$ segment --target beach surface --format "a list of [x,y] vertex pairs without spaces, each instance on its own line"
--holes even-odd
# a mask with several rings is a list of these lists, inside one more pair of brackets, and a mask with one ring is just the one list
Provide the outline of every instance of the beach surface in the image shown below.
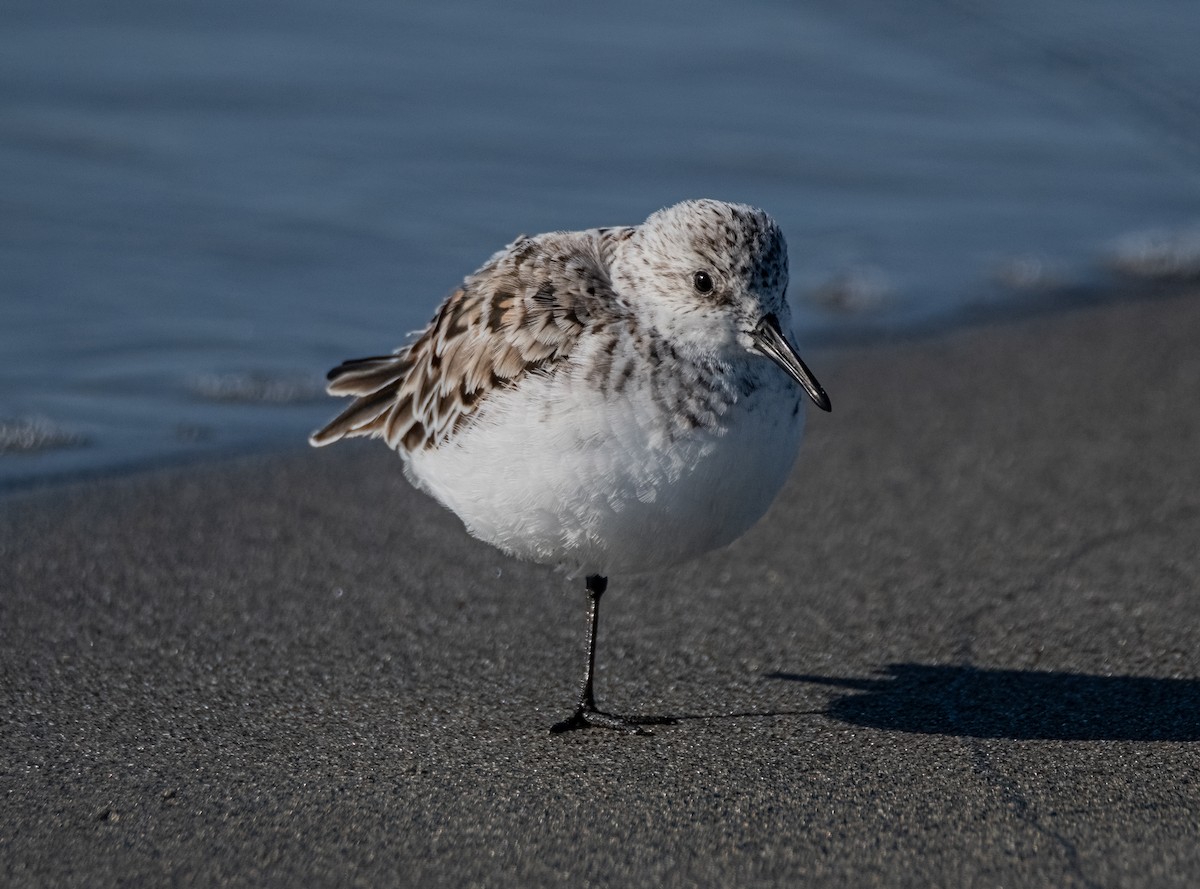
[[834,400],[832,415],[813,415],[795,475],[767,517],[737,544],[673,572],[611,580],[602,615],[597,695],[613,711],[679,719],[643,738],[596,730],[553,736],[546,729],[570,711],[581,669],[585,602],[581,583],[509,559],[466,536],[455,517],[406,485],[397,458],[376,442],[176,468],[11,494],[0,502],[0,879],[6,886],[231,885],[1196,886],[1200,872],[1200,298],[1154,295],[807,357]]

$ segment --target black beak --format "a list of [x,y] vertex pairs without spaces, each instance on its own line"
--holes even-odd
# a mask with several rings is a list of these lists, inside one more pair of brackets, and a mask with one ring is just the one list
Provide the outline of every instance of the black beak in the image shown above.
[[831,411],[831,403],[827,395],[812,373],[800,358],[781,330],[776,316],[772,314],[764,317],[752,336],[756,347],[761,353],[770,358],[802,386],[815,404],[824,411]]

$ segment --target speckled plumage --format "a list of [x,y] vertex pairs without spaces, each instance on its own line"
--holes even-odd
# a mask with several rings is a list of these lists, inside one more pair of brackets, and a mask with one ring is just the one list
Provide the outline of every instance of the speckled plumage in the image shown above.
[[764,513],[791,469],[804,425],[804,392],[827,411],[828,400],[785,336],[791,317],[785,297],[788,275],[786,243],[777,225],[763,210],[703,199],[666,207],[638,226],[551,233],[518,239],[495,255],[443,302],[427,329],[393,355],[349,361],[330,372],[329,393],[355,397],[347,409],[310,439],[317,446],[350,436],[381,437],[402,456],[409,480],[457,513],[471,533],[513,555],[599,576],[672,565],[734,540]]

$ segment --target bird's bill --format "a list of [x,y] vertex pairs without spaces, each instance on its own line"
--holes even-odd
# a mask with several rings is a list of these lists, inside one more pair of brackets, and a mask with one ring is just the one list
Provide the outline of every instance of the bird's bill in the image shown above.
[[780,329],[778,320],[774,314],[765,317],[759,325],[753,335],[754,344],[760,352],[770,358],[802,386],[814,403],[824,411],[831,411],[831,403],[827,395],[815,377],[801,359]]

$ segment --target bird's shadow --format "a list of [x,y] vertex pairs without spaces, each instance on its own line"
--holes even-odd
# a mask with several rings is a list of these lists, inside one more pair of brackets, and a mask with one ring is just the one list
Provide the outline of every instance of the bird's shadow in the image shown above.
[[765,674],[766,679],[819,684],[850,691],[831,700],[825,711],[826,716],[853,725],[905,732],[981,738],[1081,740],[1172,741],[1200,741],[1200,680],[1098,675],[1050,671],[998,670],[966,666],[908,664],[890,664],[875,678],[859,679],[779,672]]

